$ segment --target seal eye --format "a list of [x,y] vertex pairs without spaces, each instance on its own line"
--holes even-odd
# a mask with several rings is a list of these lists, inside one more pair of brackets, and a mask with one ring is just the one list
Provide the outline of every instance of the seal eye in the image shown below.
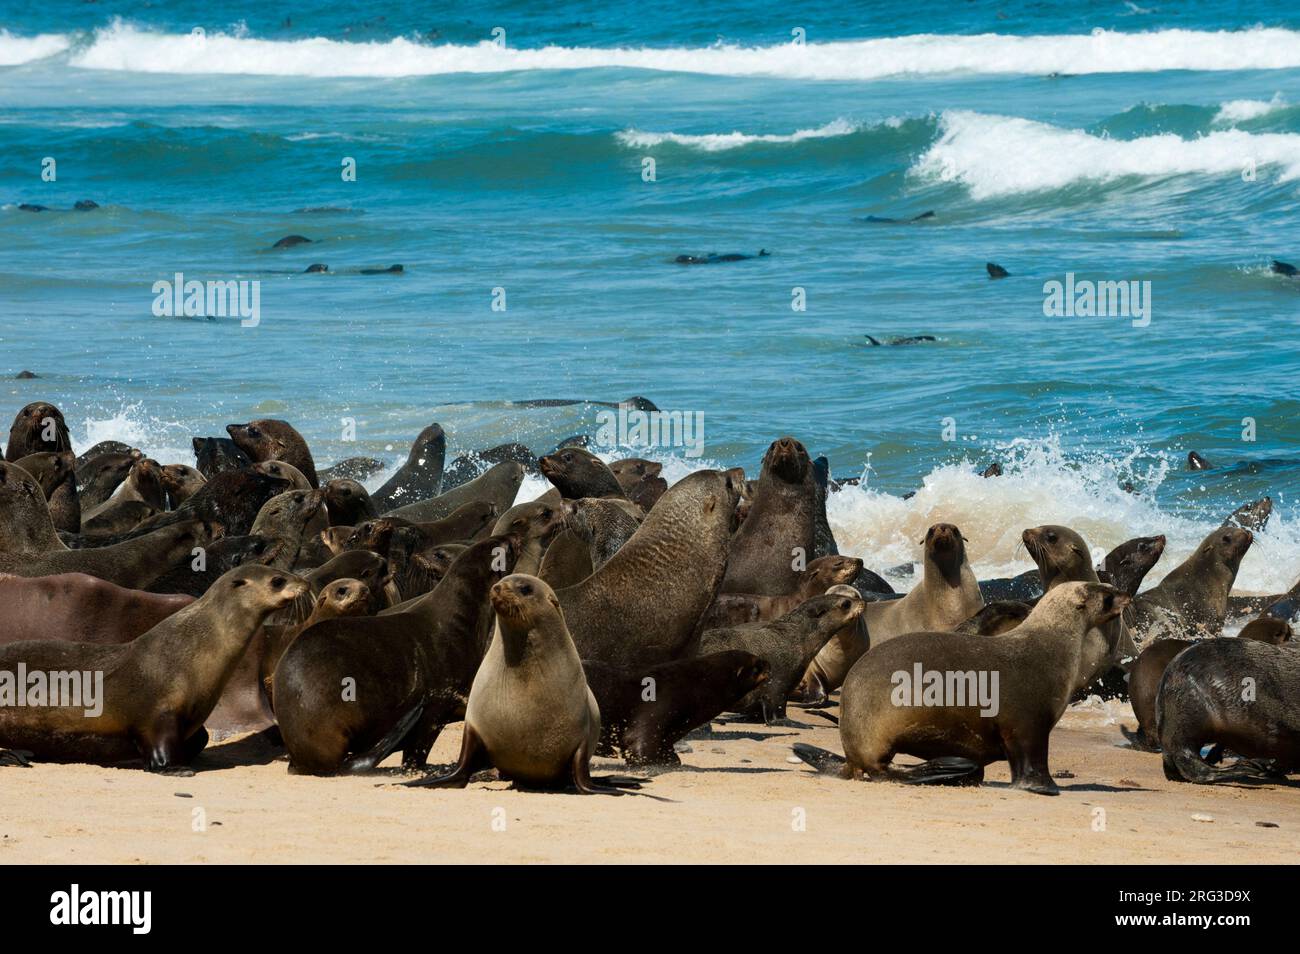
[[573,458],[571,454],[565,453],[567,454],[562,455],[562,460],[566,463],[572,463]]
[[279,589],[283,587],[286,581],[284,577],[276,576],[270,582],[270,586],[274,589]]
[[533,592],[533,587],[527,583],[523,583],[518,588],[520,593],[525,596],[530,596]]

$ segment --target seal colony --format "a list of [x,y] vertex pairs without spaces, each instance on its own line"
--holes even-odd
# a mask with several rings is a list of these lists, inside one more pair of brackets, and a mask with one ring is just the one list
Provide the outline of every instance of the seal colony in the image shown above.
[[[696,471],[670,485],[656,462],[634,457],[606,461],[569,438],[556,448],[459,448],[447,464],[448,434],[434,422],[415,435],[404,463],[381,484],[382,462],[356,457],[324,467],[292,422],[270,418],[223,425],[228,438],[194,436],[194,461],[157,461],[129,445],[106,440],[75,457],[62,412],[42,401],[16,412],[0,474],[0,765],[78,762],[187,773],[213,737],[270,726],[293,775],[371,774],[396,751],[412,788],[465,787],[489,770],[516,786],[615,795],[638,791],[650,778],[592,775],[592,757],[621,757],[630,767],[671,766],[714,721],[760,721],[800,730],[798,706],[838,723],[843,755],[795,741],[794,753],[821,773],[910,784],[980,784],[987,764],[1008,761],[1015,789],[1057,795],[1048,759],[1050,735],[1071,701],[1091,692],[1132,699],[1139,729],[1122,728],[1136,750],[1159,753],[1171,781],[1273,783],[1300,769],[1300,664],[1290,641],[1297,594],[1234,594],[1236,574],[1273,510],[1270,497],[1243,505],[1156,585],[1141,586],[1164,553],[1166,537],[1139,537],[1120,544],[1101,563],[1078,530],[1055,524],[1016,529],[1037,569],[1010,580],[978,580],[968,553],[983,546],[951,522],[935,522],[917,544],[922,578],[908,594],[895,594],[873,569],[873,554],[843,555],[826,516],[828,496],[839,491],[828,464],[789,434],[772,441],[753,480],[741,468]],[[460,759],[451,768],[425,764],[440,732],[463,722]],[[540,474],[552,485],[544,494],[519,494],[526,473]],[[1224,638],[1225,622],[1247,622],[1240,638]]]

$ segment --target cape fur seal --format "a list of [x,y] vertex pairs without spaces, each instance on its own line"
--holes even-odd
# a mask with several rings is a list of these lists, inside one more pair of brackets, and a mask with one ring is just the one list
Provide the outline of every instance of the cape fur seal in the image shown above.
[[[901,599],[866,604],[863,616],[871,646],[876,647],[903,633],[926,630],[950,629],[968,619],[984,605],[979,586],[967,558],[964,538],[959,528],[952,524],[941,523],[930,526],[922,543],[924,548],[922,581]],[[835,641],[819,652],[805,674],[799,688],[799,698],[810,701],[822,698],[839,687],[856,659],[841,657],[844,642]]]
[[0,673],[14,673],[21,664],[29,672],[102,672],[102,710],[93,716],[81,705],[0,705],[0,746],[29,750],[40,760],[110,764],[141,758],[151,772],[187,765],[206,745],[205,719],[215,706],[230,672],[267,615],[307,592],[305,581],[265,567],[241,567],[225,575],[203,598],[174,613],[126,645],[104,645],[51,640],[16,643],[0,648]]
[[1225,526],[1210,533],[1184,562],[1172,570],[1154,587],[1138,594],[1127,617],[1140,644],[1160,636],[1215,635],[1221,632],[1228,608],[1229,595],[1242,560],[1253,541],[1253,534],[1247,529]]
[[640,458],[629,458],[611,462],[609,467],[628,499],[639,506],[644,512],[648,512],[667,490],[668,484],[661,475],[662,465],[658,462]]
[[81,508],[76,485],[75,458],[71,451],[58,452],[42,452],[21,458],[16,464],[34,477],[45,496],[55,528],[59,531],[79,532],[81,528]]
[[191,497],[207,480],[197,468],[181,464],[169,464],[162,467],[161,483],[166,495],[168,508],[175,509]]
[[565,515],[561,508],[548,502],[539,500],[515,505],[500,516],[491,531],[494,535],[511,534],[521,539],[521,548],[515,567],[515,573],[535,576],[539,574],[543,556],[552,542],[565,526]]
[[569,447],[541,457],[538,462],[539,470],[560,492],[563,498],[568,499],[613,497],[624,498],[625,494],[618,480],[608,466],[595,455],[581,448]]
[[109,499],[130,473],[135,460],[142,456],[139,451],[131,452],[113,452],[98,455],[77,465],[76,475],[80,508],[87,511]]
[[421,767],[444,725],[464,717],[465,699],[488,644],[492,615],[487,598],[489,587],[508,574],[520,547],[512,536],[499,536],[480,541],[461,554],[440,584],[403,611],[379,616],[325,620],[300,634],[287,648],[274,673],[273,686],[276,714],[289,755],[291,773],[322,775],[370,771],[392,752],[401,749],[405,768]]
[[781,596],[727,593],[719,594],[701,619],[700,630],[765,621],[785,615],[802,602],[825,593],[832,587],[839,585],[852,585],[862,568],[862,561],[856,558],[832,555],[813,560],[799,575],[799,584],[793,593]]
[[254,462],[230,438],[205,437],[193,437],[192,444],[196,459],[196,467],[206,479],[210,480],[219,473],[241,470]]
[[286,481],[292,489],[303,490],[313,490],[311,483],[302,472],[292,465],[280,460],[271,460],[258,463],[252,466],[253,471],[277,478]]
[[647,517],[633,536],[602,568],[578,584],[556,592],[570,631],[581,657],[628,667],[666,661],[677,656],[690,640],[701,617],[716,596],[725,570],[730,543],[731,518],[740,490],[736,473],[707,470],[695,472],[673,486]]
[[55,405],[44,402],[34,402],[27,405],[18,412],[11,426],[3,460],[11,463],[29,455],[42,452],[63,452],[72,450],[67,426],[62,413]]
[[328,481],[325,486],[325,498],[330,526],[354,526],[364,521],[378,516],[378,512],[368,492],[358,481],[348,478],[335,478]]
[[832,638],[845,629],[855,629],[866,603],[849,587],[850,593],[838,591],[806,600],[781,617],[766,622],[710,630],[702,634],[699,645],[702,654],[731,650],[740,650],[752,653],[770,664],[770,680],[737,704],[737,710],[758,715],[768,724],[785,718],[786,700],[815,656]]
[[1111,551],[1104,559],[1102,570],[1098,574],[1100,581],[1112,584],[1121,592],[1131,596],[1136,594],[1141,582],[1162,556],[1166,545],[1164,534],[1152,537],[1139,537],[1124,542]]
[[351,578],[341,578],[332,581],[317,592],[311,613],[303,623],[292,623],[276,626],[267,625],[265,643],[258,660],[258,685],[269,705],[273,710],[273,677],[275,669],[288,646],[302,633],[318,623],[331,619],[369,615],[373,602],[372,593],[367,583]]
[[764,456],[761,473],[748,515],[735,534],[722,591],[778,595],[791,593],[798,585],[798,561],[808,562],[814,555],[816,511],[816,490],[812,464],[805,447],[792,437],[782,437],[770,445]]
[[527,473],[538,473],[538,462],[536,457],[528,447],[517,443],[507,443],[484,450],[473,452],[457,457],[445,468],[442,481],[442,492],[453,489],[479,476],[491,465],[505,461],[514,461],[522,465]]
[[423,429],[412,444],[407,459],[389,479],[371,495],[376,509],[381,514],[392,509],[437,497],[440,493],[446,452],[446,438],[443,428],[436,422]]
[[[841,761],[843,777],[912,782],[973,782],[983,780],[983,766],[1002,759],[1010,762],[1012,786],[1040,794],[1058,794],[1048,763],[1048,736],[1068,704],[1087,632],[1114,620],[1131,599],[1105,584],[1069,582],[1047,593],[1020,627],[994,639],[977,639],[954,632],[911,632],[865,652],[850,672],[843,687],[840,729],[845,756]],[[798,755],[820,768],[828,762],[825,752],[796,744]],[[897,753],[928,760],[920,765],[902,768],[890,764]]]
[[736,650],[719,652],[628,671],[590,659],[582,663],[587,682],[598,703],[601,719],[600,755],[621,754],[629,765],[653,764],[678,765],[681,761],[673,745],[691,731],[734,707],[741,699],[762,686],[770,676],[769,663],[750,653]]
[[[1202,783],[1260,780],[1295,771],[1300,765],[1300,677],[1300,654],[1290,646],[1280,646],[1251,639],[1208,639],[1186,649],[1170,662],[1160,682],[1156,700],[1156,724],[1165,775],[1169,780]],[[1243,757],[1234,765],[1211,767],[1199,754],[1206,744],[1216,744]],[[1268,768],[1250,760],[1274,760]]]
[[[1156,727],[1156,699],[1161,679],[1170,662],[1182,651],[1194,645],[1199,641],[1171,638],[1158,640],[1145,648],[1130,669],[1128,686],[1130,701],[1139,726],[1136,733],[1121,725],[1121,732],[1134,748],[1144,751],[1159,751]],[[1252,639],[1277,645],[1287,642],[1292,638],[1291,628],[1285,621],[1265,617],[1253,621],[1243,628],[1237,639]]]
[[574,500],[565,500],[562,506],[564,526],[588,547],[592,572],[605,565],[635,533],[641,522],[639,511],[635,516],[629,503],[614,499],[585,497]]
[[82,573],[62,573],[39,577],[0,576],[0,605],[5,607],[0,619],[0,644],[40,639],[117,644],[128,642],[193,601],[193,597],[181,595],[161,595],[123,587]]
[[513,504],[523,480],[524,474],[523,466],[511,460],[495,465],[479,477],[441,495],[385,511],[376,497],[376,504],[382,515],[398,517],[416,523],[432,522],[445,518],[467,503],[480,501],[492,504],[498,513],[504,513]]
[[320,485],[310,449],[301,434],[286,421],[275,419],[259,419],[243,424],[229,424],[226,429],[234,443],[255,463],[277,460],[287,463],[298,469],[307,479],[313,489]]
[[421,787],[464,787],[476,771],[495,767],[502,778],[531,787],[574,787],[582,794],[621,794],[619,788],[596,781],[590,776],[590,759],[597,749],[601,733],[601,715],[554,592],[540,578],[512,574],[491,587],[491,601],[496,614],[496,630],[470,689],[460,755],[456,767],[450,773],[406,784]]

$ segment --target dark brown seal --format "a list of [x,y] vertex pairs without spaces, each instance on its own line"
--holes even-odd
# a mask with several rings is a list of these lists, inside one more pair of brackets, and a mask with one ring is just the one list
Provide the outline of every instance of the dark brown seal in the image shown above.
[[243,424],[229,424],[226,429],[234,443],[255,463],[277,460],[283,461],[298,469],[307,479],[314,489],[319,483],[311,451],[302,435],[286,421],[274,419],[260,419]]
[[509,536],[488,538],[464,551],[438,586],[404,611],[381,616],[327,620],[302,633],[287,649],[275,671],[273,686],[276,714],[294,773],[322,775],[368,771],[399,748],[406,768],[421,767],[444,724],[462,719],[471,682],[487,647],[492,616],[487,599],[489,587],[507,574],[518,552],[518,543]]
[[434,498],[440,494],[446,450],[446,437],[442,427],[436,422],[423,429],[413,443],[406,461],[372,496],[376,510],[381,514],[399,507]]
[[750,653],[736,650],[719,652],[629,671],[592,660],[583,660],[584,673],[599,707],[601,719],[600,755],[621,754],[628,764],[681,764],[674,745],[689,732],[706,724],[722,712],[732,710],[745,696],[762,687],[769,677],[769,663]]
[[812,561],[800,574],[799,585],[793,593],[782,596],[724,593],[719,595],[701,620],[701,630],[766,621],[785,615],[806,600],[823,594],[834,585],[852,585],[862,567],[861,559],[836,555],[828,555]]
[[481,476],[444,494],[386,511],[376,495],[376,505],[382,515],[399,517],[414,523],[424,523],[444,519],[469,502],[480,501],[492,504],[498,513],[503,513],[512,506],[524,476],[523,466],[511,460],[495,465]]
[[28,455],[43,452],[64,452],[72,449],[67,426],[62,413],[55,405],[44,402],[34,402],[27,405],[16,415],[10,430],[4,458],[7,462],[15,462]]
[[45,495],[55,528],[60,531],[79,532],[81,528],[81,507],[76,485],[75,458],[71,451],[58,452],[43,452],[23,457],[16,463],[36,479]]
[[624,492],[615,476],[608,466],[595,455],[581,448],[567,447],[540,458],[538,464],[542,473],[561,493],[565,499],[612,497],[625,498]]
[[756,492],[748,514],[735,534],[722,591],[781,596],[793,592],[798,584],[798,566],[809,562],[815,557],[816,490],[812,464],[804,445],[790,436],[774,441],[765,454]]
[[1229,595],[1243,557],[1254,540],[1250,530],[1225,526],[1210,533],[1184,562],[1172,570],[1154,587],[1135,597],[1131,613],[1126,616],[1141,646],[1153,638],[1216,635],[1221,632],[1228,607]]

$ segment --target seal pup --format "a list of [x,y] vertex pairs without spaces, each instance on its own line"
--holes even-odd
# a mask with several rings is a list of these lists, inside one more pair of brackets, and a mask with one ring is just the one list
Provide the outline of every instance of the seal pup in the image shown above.
[[496,507],[498,513],[504,513],[513,504],[524,477],[523,466],[513,461],[505,461],[492,467],[481,476],[444,494],[388,510],[376,498],[376,505],[382,515],[398,517],[414,523],[432,522],[445,518],[467,503],[475,501],[487,502]]
[[813,561],[801,572],[799,585],[793,593],[781,596],[766,596],[758,594],[719,594],[701,619],[700,630],[765,621],[785,615],[801,603],[816,596],[824,594],[831,588],[838,585],[852,586],[863,566],[860,559],[835,555],[821,557]]
[[[1294,771],[1300,766],[1300,679],[1300,654],[1289,646],[1280,646],[1251,639],[1207,639],[1183,651],[1170,662],[1160,681],[1156,699],[1156,725],[1166,779],[1204,784],[1231,781],[1261,781]],[[1243,757],[1235,765],[1211,767],[1200,755],[1203,745],[1218,745]],[[1274,760],[1270,768],[1251,760]],[[1242,691],[1248,679],[1251,692]]]
[[167,509],[175,509],[191,497],[207,480],[198,469],[184,464],[167,464],[162,467],[161,483],[166,495]]
[[0,673],[14,673],[20,664],[31,672],[103,672],[101,710],[91,716],[86,708],[63,705],[0,705],[0,746],[32,751],[39,760],[112,764],[142,758],[149,771],[168,771],[187,765],[207,744],[204,721],[215,706],[228,677],[266,616],[305,593],[308,585],[300,579],[265,567],[241,567],[225,575],[203,598],[172,614],[125,646],[48,640],[16,643],[0,648]]
[[315,775],[350,774],[370,771],[394,751],[403,751],[403,766],[411,770],[422,765],[445,724],[464,718],[466,697],[488,644],[492,615],[488,598],[488,588],[508,574],[518,554],[518,542],[511,536],[483,539],[461,554],[441,583],[402,612],[378,616],[330,619],[305,630],[288,647],[275,670],[272,695],[281,732],[290,755],[290,773]]
[[770,664],[770,679],[738,704],[737,711],[758,714],[766,724],[785,719],[786,701],[816,655],[832,638],[845,629],[854,630],[866,604],[855,592],[848,593],[838,592],[814,597],[801,603],[784,616],[762,623],[709,630],[701,635],[699,646],[700,653],[705,654],[735,649],[752,653]]
[[81,573],[64,573],[38,577],[0,576],[0,603],[5,609],[0,618],[0,644],[39,639],[60,639],[73,642],[93,642],[117,644],[128,642],[194,600],[188,596],[160,595],[121,587],[107,581]]
[[[954,632],[911,632],[864,652],[843,683],[840,732],[846,758],[840,761],[842,777],[922,783],[983,781],[983,766],[1004,759],[1010,763],[1013,787],[1044,795],[1059,794],[1048,765],[1049,735],[1069,703],[1086,634],[1116,618],[1130,599],[1106,584],[1068,582],[1047,593],[1020,627],[995,639],[979,640]],[[822,769],[828,755],[809,746],[795,745],[796,754]],[[928,760],[920,765],[903,768],[890,764],[897,753]]]
[[549,546],[565,526],[565,514],[561,508],[543,500],[538,500],[515,505],[500,516],[491,530],[493,535],[512,534],[521,540],[520,552],[515,565],[515,573],[535,576],[539,575],[543,557]]
[[368,492],[358,481],[348,478],[334,478],[325,483],[325,500],[330,526],[354,526],[368,519],[376,518],[379,514]]
[[76,486],[75,459],[71,451],[59,452],[42,452],[21,458],[15,463],[34,477],[45,496],[55,528],[60,531],[77,532],[81,529],[81,508]]
[[1250,530],[1226,526],[1212,531],[1186,560],[1167,574],[1156,586],[1138,594],[1127,616],[1140,644],[1158,636],[1215,635],[1221,632],[1228,608],[1229,595],[1243,557],[1254,540]]
[[322,587],[316,595],[311,613],[304,622],[276,626],[266,625],[266,638],[264,647],[258,658],[258,681],[269,708],[273,709],[273,677],[275,669],[285,650],[300,634],[318,623],[334,618],[370,615],[369,611],[373,603],[371,590],[365,582],[351,578],[339,578]]
[[630,540],[600,569],[576,585],[559,590],[556,594],[581,657],[628,667],[665,661],[679,655],[691,639],[702,615],[715,598],[725,572],[730,544],[731,517],[740,493],[740,481],[735,473],[706,470],[694,472],[673,486],[644,521]]
[[433,423],[423,429],[414,441],[404,464],[377,490],[371,495],[376,509],[381,514],[404,505],[422,501],[437,497],[441,491],[442,478],[446,451],[446,435],[440,424]]
[[[922,581],[901,599],[866,604],[863,616],[872,647],[878,646],[903,633],[927,630],[952,629],[976,613],[985,605],[978,583],[968,562],[964,538],[959,528],[953,524],[941,523],[930,527],[921,543],[924,548]],[[800,698],[808,699],[823,698],[840,686],[856,658],[846,658],[838,655],[839,642],[820,651],[807,669],[799,689]]]
[[303,436],[286,421],[274,419],[259,419],[243,424],[228,424],[226,429],[234,443],[255,463],[277,460],[291,465],[301,471],[313,488],[319,487],[319,482],[310,450]]
[[742,698],[761,688],[770,676],[770,664],[749,652],[731,650],[668,662],[640,670],[624,671],[601,661],[583,660],[585,678],[598,704],[601,718],[601,735],[598,755],[620,754],[629,765],[681,765],[681,761],[673,745],[694,729],[705,725],[721,713],[732,709]]
[[789,594],[798,586],[797,562],[801,556],[806,564],[815,548],[816,492],[812,463],[804,446],[792,437],[782,437],[770,445],[763,458],[762,469],[749,513],[735,533],[722,591],[774,595]]
[[313,488],[310,482],[302,472],[290,464],[277,460],[258,462],[252,468],[255,472],[265,474],[286,481],[292,489],[305,490],[312,490]]
[[44,452],[62,452],[72,450],[68,429],[62,413],[55,405],[45,402],[34,402],[28,404],[17,413],[11,426],[3,460],[11,463],[29,455]]
[[536,577],[515,574],[493,585],[490,596],[496,616],[496,631],[470,688],[459,760],[452,772],[405,784],[417,787],[466,787],[474,772],[495,767],[501,777],[523,785],[548,788],[573,786],[582,794],[622,794],[619,788],[591,778],[590,761],[602,736],[599,707],[586,681],[582,663],[567,628],[559,600],[547,584]]
[[166,494],[162,482],[162,466],[153,459],[143,457],[134,461],[126,479],[109,499],[85,511],[83,519],[90,520],[110,514],[112,510],[126,503],[143,502],[157,512],[166,511],[167,501]]
[[[1130,701],[1139,727],[1135,733],[1121,724],[1121,732],[1134,748],[1143,751],[1159,751],[1158,735],[1156,729],[1156,699],[1161,679],[1170,662],[1180,653],[1199,641],[1170,638],[1157,640],[1143,650],[1130,669],[1128,685]],[[1264,617],[1253,621],[1243,628],[1237,638],[1257,640],[1280,646],[1294,637],[1290,626],[1282,620]]]
[[612,462],[609,466],[628,499],[639,506],[644,512],[648,512],[667,490],[667,481],[661,476],[662,464],[640,458],[629,458]]
[[250,530],[250,535],[266,537],[280,543],[275,558],[269,565],[289,570],[295,563],[305,540],[308,536],[308,529],[324,504],[324,494],[318,490],[292,490],[274,496],[262,506]]
[[79,463],[76,472],[79,502],[82,509],[87,511],[109,499],[130,473],[135,460],[143,456],[139,451],[105,453]]

